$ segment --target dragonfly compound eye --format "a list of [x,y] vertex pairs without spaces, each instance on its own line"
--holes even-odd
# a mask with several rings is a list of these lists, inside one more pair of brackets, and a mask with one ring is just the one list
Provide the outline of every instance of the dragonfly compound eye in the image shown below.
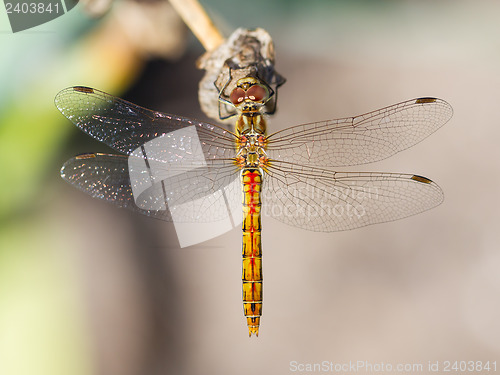
[[244,99],[246,95],[245,91],[241,88],[238,87],[234,89],[230,95],[230,101],[235,105],[237,105],[241,103]]
[[257,102],[261,101],[267,97],[267,90],[263,87],[260,85],[253,85],[248,89],[246,93],[248,98],[253,101]]

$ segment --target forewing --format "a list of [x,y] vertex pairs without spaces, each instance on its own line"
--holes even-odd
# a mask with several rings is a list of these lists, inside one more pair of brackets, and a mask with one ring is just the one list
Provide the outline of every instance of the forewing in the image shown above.
[[423,140],[443,125],[452,117],[453,111],[451,106],[443,100],[435,98],[420,98],[407,101],[358,116],[347,118],[318,122],[295,126],[277,132],[268,136],[268,154],[271,159],[281,160],[322,167],[335,167],[362,164],[381,160],[410,147]]
[[330,232],[335,231],[348,230],[368,225],[401,219],[425,211],[438,205],[443,201],[443,193],[437,184],[427,178],[410,174],[363,172],[336,172],[325,169],[306,167],[286,162],[274,161],[267,171],[263,187],[263,212],[282,222],[297,227],[314,231]]
[[[216,125],[201,122],[178,116],[152,111],[95,89],[79,86],[65,89],[58,93],[55,99],[55,104],[62,114],[82,130],[94,138],[123,153],[130,154],[136,149],[150,140],[175,131],[192,126],[196,128],[197,135],[202,145],[206,159],[235,157],[234,144],[236,136],[230,132]],[[186,138],[184,142],[190,142]]]

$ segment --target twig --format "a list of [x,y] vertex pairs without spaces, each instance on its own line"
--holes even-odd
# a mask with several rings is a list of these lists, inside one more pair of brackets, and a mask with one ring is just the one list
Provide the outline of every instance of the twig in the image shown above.
[[171,5],[173,6],[207,51],[211,51],[221,44],[224,40],[223,36],[206,13],[198,0],[170,0]]

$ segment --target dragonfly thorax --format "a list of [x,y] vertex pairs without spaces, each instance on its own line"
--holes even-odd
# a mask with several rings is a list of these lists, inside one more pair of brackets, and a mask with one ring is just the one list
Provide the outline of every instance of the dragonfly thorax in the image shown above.
[[265,151],[265,139],[263,135],[252,131],[252,132],[242,135],[239,142],[238,146],[237,161],[238,165],[242,168],[247,167],[261,167],[265,166],[268,160],[268,157]]
[[243,112],[238,118],[236,124],[236,129],[237,133],[241,135],[248,134],[252,133],[252,132],[264,135],[266,131],[266,127],[267,123],[263,115],[259,111],[254,112],[248,111],[250,112]]

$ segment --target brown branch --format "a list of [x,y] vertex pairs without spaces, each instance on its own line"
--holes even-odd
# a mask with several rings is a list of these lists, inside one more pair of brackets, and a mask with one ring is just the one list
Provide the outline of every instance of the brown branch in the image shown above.
[[224,40],[223,36],[214,24],[198,1],[199,0],[170,0],[171,5],[173,6],[207,51],[211,51],[221,44]]

